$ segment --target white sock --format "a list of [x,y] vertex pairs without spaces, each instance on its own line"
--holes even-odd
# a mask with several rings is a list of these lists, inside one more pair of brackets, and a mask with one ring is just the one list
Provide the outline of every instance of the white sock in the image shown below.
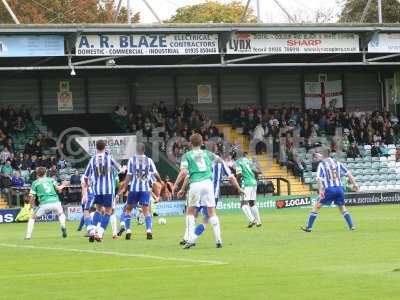
[[27,228],[26,238],[30,238],[32,237],[33,227],[34,229],[35,220],[34,218],[30,218],[28,221]]
[[217,243],[222,243],[221,233],[220,224],[218,216],[214,216],[210,218],[209,221],[211,224],[213,229],[216,242]]
[[187,218],[187,224],[188,230],[187,228],[188,234],[188,241],[193,243],[195,240],[195,217],[193,215],[189,215]]
[[125,222],[123,221],[120,222],[120,227],[125,228]]
[[104,233],[104,229],[102,227],[98,227],[97,230],[97,235],[101,238],[103,238]]
[[249,222],[254,222],[255,220],[255,218],[254,218],[250,209],[250,206],[248,205],[243,205],[242,208],[242,210],[247,218],[248,218]]
[[110,222],[112,230],[112,234],[113,236],[117,236],[117,220],[115,214],[112,214],[110,217]]
[[61,228],[66,228],[66,218],[64,213],[62,213],[62,214],[58,216],[59,220],[59,221]]
[[185,220],[185,230],[183,240],[188,241],[189,239],[189,217],[190,216],[186,215]]
[[255,219],[257,224],[259,225],[261,224],[261,220],[258,207],[259,206],[255,205],[254,206],[250,208],[253,216],[254,216]]

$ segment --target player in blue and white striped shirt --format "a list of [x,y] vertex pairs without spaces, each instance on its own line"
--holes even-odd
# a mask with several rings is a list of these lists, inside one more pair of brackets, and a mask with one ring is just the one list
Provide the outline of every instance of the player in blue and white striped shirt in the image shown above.
[[130,186],[125,212],[125,227],[127,231],[126,240],[131,239],[131,227],[132,209],[137,207],[138,203],[141,207],[145,218],[146,231],[147,239],[153,239],[152,230],[152,218],[150,208],[151,203],[152,177],[155,176],[157,181],[161,181],[153,160],[145,155],[145,146],[142,142],[137,145],[137,154],[135,155],[129,160],[127,174],[124,182],[118,192],[118,198],[122,195],[128,186]]
[[306,232],[311,232],[315,220],[321,207],[324,205],[331,205],[333,203],[338,206],[350,230],[355,230],[350,213],[345,206],[344,191],[344,186],[342,180],[343,176],[347,176],[353,186],[354,191],[358,191],[358,187],[354,177],[348,169],[341,163],[336,161],[330,157],[330,149],[327,148],[322,150],[324,159],[319,164],[317,171],[317,179],[319,187],[319,191],[320,199],[314,206],[311,213],[310,213],[306,227],[302,227],[302,230]]
[[[84,176],[84,188],[88,188],[89,177],[93,178],[93,186],[95,195],[94,202],[96,206],[96,211],[93,216],[93,228],[91,228],[89,235],[89,242],[102,241],[104,232],[107,227],[113,212],[113,194],[115,190],[115,181],[113,171],[118,173],[120,166],[106,151],[106,143],[102,140],[98,140],[96,143],[96,147],[97,151],[96,155],[91,158],[86,169]],[[101,223],[100,227],[96,229],[95,224]],[[104,213],[102,216],[102,211],[104,208]]]
[[85,226],[89,236],[89,233],[92,228],[92,219],[90,215],[91,211],[93,208],[93,204],[95,196],[93,187],[92,186],[93,182],[94,181],[89,179],[89,184],[88,188],[85,188],[85,183],[84,176],[81,177],[82,195],[82,199],[81,203],[82,207],[82,211],[83,213],[78,231],[81,231],[83,225]]

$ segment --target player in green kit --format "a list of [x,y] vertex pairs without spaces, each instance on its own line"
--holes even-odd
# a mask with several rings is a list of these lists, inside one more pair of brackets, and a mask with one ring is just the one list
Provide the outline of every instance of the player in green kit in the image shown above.
[[63,239],[67,237],[66,224],[66,218],[60,201],[58,196],[57,191],[61,191],[65,186],[65,184],[59,185],[52,179],[46,176],[46,168],[42,167],[36,168],[37,179],[32,184],[29,196],[32,207],[35,207],[35,199],[38,199],[39,206],[34,209],[34,211],[28,221],[26,237],[27,240],[31,239],[34,226],[36,218],[40,217],[49,212],[55,212],[58,216],[59,221],[61,226],[62,235]]
[[255,226],[259,227],[262,225],[258,207],[256,203],[257,189],[257,184],[256,173],[258,172],[257,168],[252,161],[245,157],[243,155],[241,151],[237,149],[236,154],[236,158],[235,165],[236,175],[241,178],[242,182],[242,187],[244,190],[244,194],[241,200],[241,206],[242,210],[249,221],[248,227],[251,228]]
[[[200,134],[193,134],[190,139],[193,149],[185,154],[182,159],[181,166],[181,171],[177,178],[185,178],[188,174],[189,178],[190,186],[187,199],[187,215],[186,219],[188,231],[188,241],[183,245],[183,249],[189,249],[194,246],[198,236],[195,235],[195,217],[200,207],[207,207],[209,222],[212,226],[214,233],[217,248],[222,248],[222,240],[219,219],[216,213],[215,204],[214,188],[212,180],[213,176],[213,163],[219,162],[224,163],[221,158],[209,151],[200,149],[203,143],[202,138]],[[180,191],[177,196],[182,196],[184,192]],[[239,184],[237,187],[240,192]]]

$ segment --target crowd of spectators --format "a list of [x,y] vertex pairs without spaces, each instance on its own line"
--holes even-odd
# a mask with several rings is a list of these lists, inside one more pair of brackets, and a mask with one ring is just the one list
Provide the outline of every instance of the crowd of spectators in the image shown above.
[[[166,104],[162,101],[155,103],[147,108],[140,106],[136,106],[132,113],[128,113],[125,107],[121,106],[116,107],[114,113],[120,117],[125,117],[128,124],[128,128],[130,132],[142,135],[145,139],[156,138],[159,143],[160,150],[165,153],[174,158],[176,163],[179,163],[182,156],[188,149],[189,145],[189,139],[192,134],[196,132],[201,134],[205,143],[212,138],[217,138],[216,144],[218,144],[218,140],[221,136],[217,128],[211,119],[206,114],[195,109],[188,98],[182,105],[172,108],[167,108]],[[155,134],[158,136],[153,136]]]
[[[339,109],[303,110],[296,107],[285,107],[273,109],[264,109],[253,105],[246,108],[237,108],[233,110],[230,117],[234,127],[239,128],[246,134],[253,138],[261,141],[272,137],[273,151],[276,158],[281,148],[282,138],[285,142],[286,154],[286,161],[288,168],[297,176],[302,178],[304,170],[304,163],[296,154],[296,150],[293,144],[293,137],[299,137],[299,146],[304,147],[308,150],[320,146],[319,137],[324,136],[329,138],[331,151],[344,153],[349,157],[354,158],[362,156],[359,150],[359,146],[371,145],[371,156],[380,157],[389,155],[387,145],[392,144],[396,145],[400,144],[400,126],[398,117],[388,112],[364,112],[357,108],[353,111],[349,112]],[[264,143],[257,143],[256,152],[261,153],[267,150]],[[398,146],[396,158],[400,161],[400,150]]]
[[27,126],[32,126],[31,123],[33,119],[28,109],[23,106],[19,109],[10,107],[0,109],[0,191],[7,192],[10,187],[21,187],[32,182],[35,178],[35,169],[40,166],[48,168],[48,175],[58,181],[60,181],[59,170],[66,167],[67,163],[55,154],[51,155],[48,153],[55,153],[56,141],[51,131],[48,131],[46,135],[38,133],[35,138],[29,139],[26,143],[23,148],[18,151],[15,146],[12,137],[20,134],[24,134],[27,130]]

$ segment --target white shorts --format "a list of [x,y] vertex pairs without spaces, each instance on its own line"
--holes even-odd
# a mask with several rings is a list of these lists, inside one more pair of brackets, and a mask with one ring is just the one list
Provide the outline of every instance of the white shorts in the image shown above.
[[244,190],[244,195],[242,197],[242,201],[254,201],[256,200],[257,192],[257,186],[253,186],[255,187],[245,187]]
[[60,202],[55,202],[53,203],[49,203],[40,205],[35,213],[36,216],[40,218],[40,217],[49,212],[54,212],[58,215],[62,214],[63,213],[63,209],[62,206]]
[[203,206],[208,207],[216,207],[215,203],[214,190],[213,184],[211,180],[206,180],[208,181],[204,181],[192,183],[191,182],[188,194],[188,207],[199,207]]

